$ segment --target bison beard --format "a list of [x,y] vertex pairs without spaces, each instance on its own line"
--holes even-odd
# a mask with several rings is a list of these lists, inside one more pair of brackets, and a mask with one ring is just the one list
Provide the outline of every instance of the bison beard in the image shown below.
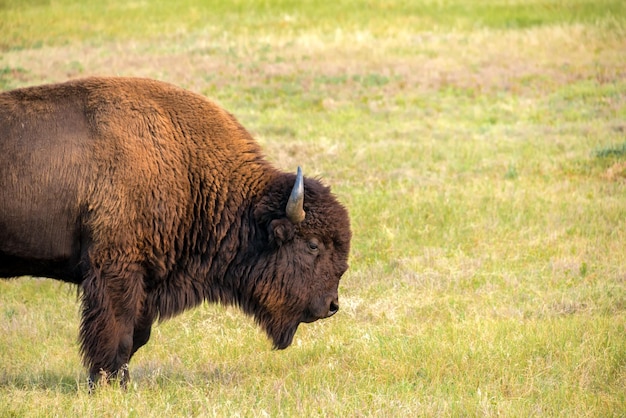
[[203,97],[158,81],[126,78],[90,78],[61,84],[40,86],[0,93],[0,278],[27,275],[47,277],[77,284],[82,294],[81,347],[91,383],[100,375],[119,376],[124,386],[128,380],[127,364],[135,352],[149,340],[152,324],[206,301],[239,306],[264,329],[278,350],[289,346],[300,323],[329,317],[338,310],[337,284],[346,270],[351,236],[347,211],[320,181],[278,171],[265,160],[256,142],[232,115]]

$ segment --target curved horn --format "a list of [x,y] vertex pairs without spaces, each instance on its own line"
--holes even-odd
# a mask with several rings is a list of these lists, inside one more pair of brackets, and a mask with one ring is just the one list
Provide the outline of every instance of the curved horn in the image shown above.
[[287,217],[292,223],[297,224],[304,220],[306,215],[303,208],[304,196],[304,185],[302,171],[298,166],[296,179],[287,204],[286,209],[286,213]]

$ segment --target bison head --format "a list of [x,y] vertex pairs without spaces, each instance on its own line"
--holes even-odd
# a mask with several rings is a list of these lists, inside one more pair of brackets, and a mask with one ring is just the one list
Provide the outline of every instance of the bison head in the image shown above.
[[246,293],[250,299],[242,304],[245,310],[252,314],[273,341],[275,349],[284,349],[290,345],[299,323],[311,322],[334,315],[339,310],[338,287],[340,279],[347,269],[351,235],[348,213],[325,186],[315,179],[303,179],[300,167],[297,175],[282,174],[273,180],[253,212],[258,232],[255,262]]

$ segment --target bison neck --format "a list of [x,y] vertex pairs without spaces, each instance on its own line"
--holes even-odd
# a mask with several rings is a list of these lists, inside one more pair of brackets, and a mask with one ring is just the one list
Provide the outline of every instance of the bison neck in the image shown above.
[[253,180],[244,181],[236,174],[232,172],[228,183],[217,184],[205,181],[197,182],[199,186],[193,199],[195,203],[190,212],[191,223],[183,240],[179,245],[179,251],[174,265],[166,269],[166,273],[149,295],[153,299],[148,303],[156,308],[155,316],[165,319],[205,301],[231,305],[243,306],[241,302],[247,298],[241,294],[260,250],[257,243],[263,234],[256,224],[254,217],[255,206],[272,176],[272,170],[269,174],[264,167],[262,172],[252,175],[248,173],[244,178]]

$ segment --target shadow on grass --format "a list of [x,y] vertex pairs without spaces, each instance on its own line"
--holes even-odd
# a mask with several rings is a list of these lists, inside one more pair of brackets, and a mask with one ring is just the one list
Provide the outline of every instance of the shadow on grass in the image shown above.
[[132,364],[130,369],[131,385],[138,388],[157,388],[171,385],[180,386],[188,386],[192,387],[210,384],[214,384],[222,386],[228,386],[236,383],[242,379],[237,370],[226,367],[208,366],[202,370],[195,367],[187,369],[181,366],[168,364],[160,365],[151,364],[147,365],[139,365],[133,369]]
[[88,390],[87,380],[86,376],[75,376],[65,373],[59,373],[55,371],[45,372],[42,374],[37,374],[25,372],[17,374],[4,373],[0,373],[0,388],[5,389],[16,389],[30,391],[53,391],[65,394],[70,394]]
[[[188,386],[192,387],[213,384],[228,386],[233,384],[241,379],[236,370],[211,366],[204,370],[192,369],[188,370],[166,364],[162,365],[149,364],[151,365],[139,365],[135,368],[130,367],[130,384],[129,389],[154,389],[172,385],[177,386]],[[0,390],[49,391],[64,394],[89,393],[89,389],[86,372],[79,375],[73,375],[56,371],[49,371],[39,374],[27,370],[23,373],[14,374],[0,371]],[[104,390],[103,386],[110,388],[119,389],[119,382],[114,379],[103,385],[100,381],[96,387]]]

